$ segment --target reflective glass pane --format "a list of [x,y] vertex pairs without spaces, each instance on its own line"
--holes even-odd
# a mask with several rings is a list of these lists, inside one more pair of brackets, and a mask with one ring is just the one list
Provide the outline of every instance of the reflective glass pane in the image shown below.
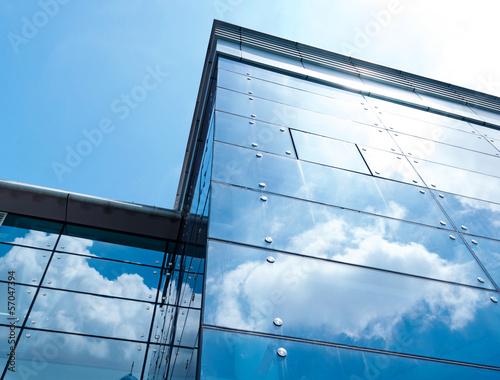
[[435,200],[429,192],[421,188],[394,181],[388,181],[384,179],[307,162],[290,159],[269,154],[263,154],[261,158],[256,157],[254,151],[223,144],[216,144],[215,149],[214,180],[255,189],[262,189],[258,183],[264,183],[266,192],[276,193],[338,206],[421,223],[439,227],[441,222],[445,217]]
[[361,90],[366,91],[366,86],[362,82],[359,77],[354,75],[326,68],[327,67],[319,66],[304,61],[303,64],[306,70],[307,76],[310,78],[314,78],[325,81],[329,82],[334,83],[340,86],[355,90]]
[[318,163],[330,166],[338,167],[363,173],[370,174],[355,144],[353,144],[298,131],[292,131],[292,136],[297,152],[299,159]]
[[[266,254],[231,252],[226,255],[215,250],[208,250],[207,286],[204,319],[205,324],[269,334],[316,340],[340,344],[399,352],[410,354],[496,366],[500,365],[500,358],[497,354],[497,348],[500,343],[500,305],[491,301],[490,297],[499,293],[466,286],[457,285],[287,254],[272,252],[275,263],[269,263],[265,258]],[[402,347],[400,341],[403,336],[412,343]],[[282,321],[282,326],[277,326],[272,322],[278,316]]]
[[4,244],[0,244],[0,279],[8,281],[8,271],[15,271],[16,282],[34,285],[39,284],[40,279],[44,271],[48,261],[51,255],[50,251],[41,250],[18,246]]
[[168,371],[169,375],[162,378],[175,379],[195,379],[196,377],[197,349],[179,348],[173,348],[169,362]]
[[500,177],[500,157],[484,154],[474,151],[415,137],[403,134],[392,133],[396,142],[405,154],[412,156],[414,158],[422,159],[483,173]]
[[[332,122],[332,116],[300,108],[255,97],[251,100],[249,95],[242,94],[221,88],[218,88],[216,98],[216,110],[223,111],[247,117],[254,117],[255,119],[296,129],[301,129],[301,126],[312,122],[320,124]],[[372,125],[379,121],[369,108],[365,109],[360,105],[361,112],[353,109],[342,107],[334,114],[338,117],[344,117],[351,120]]]
[[164,344],[171,344],[172,342],[173,336],[175,329],[176,322],[178,317],[178,312],[179,308],[163,304],[161,305],[157,305],[157,308],[153,325],[153,333],[151,339],[152,342]]
[[458,115],[473,118],[477,118],[476,114],[466,105],[439,98],[427,95],[419,92],[418,95],[422,100],[425,105],[429,107],[447,112],[453,113]]
[[[401,121],[401,117],[411,119],[406,121],[406,124],[411,123],[417,123],[413,125],[423,126],[424,123],[430,123],[471,133],[476,133],[475,129],[468,123],[462,120],[457,119],[434,113],[421,109],[409,107],[402,104],[388,102],[372,98],[368,98],[371,105],[373,105],[383,122],[390,122],[394,121],[394,125],[391,124],[390,126],[402,128],[397,121]],[[400,118],[395,117],[400,114]]]
[[219,57],[219,68],[241,74],[252,79],[257,78],[294,88],[326,96],[337,99],[341,99],[347,101],[363,101],[363,97],[359,94],[347,91],[299,78],[271,71],[239,62],[237,62]]
[[175,339],[174,344],[186,347],[196,347],[198,344],[198,338],[200,322],[200,318],[201,312],[199,309],[195,309],[179,308],[179,312],[177,321]]
[[123,341],[47,332],[34,330],[24,330],[16,352],[17,366],[16,372],[7,372],[5,379],[26,379],[30,378],[43,379],[61,379],[82,380],[93,379],[100,380],[119,379],[131,373],[132,364],[134,363],[132,375],[140,379],[146,346],[142,343],[135,343]]
[[[179,348],[166,346],[160,346],[154,345],[150,347],[148,370],[146,372],[148,380],[167,379],[196,379],[197,357],[197,349]],[[168,377],[169,370],[173,377]]]
[[216,112],[216,119],[215,140],[220,141],[254,149],[260,151],[295,157],[295,151],[293,146],[288,128],[281,127],[258,121],[254,121],[249,119],[221,112]]
[[75,255],[60,253],[56,253],[52,260],[44,280],[43,286],[107,295],[144,300],[155,301],[158,290],[160,273],[158,268],[149,267]]
[[305,71],[301,62],[297,60],[280,55],[255,48],[247,45],[241,44],[241,56],[243,60],[247,60],[259,63],[264,65],[282,69],[300,74],[305,75]]
[[477,133],[473,134],[455,130],[448,128],[396,115],[385,114],[382,119],[385,126],[392,131],[404,133],[410,135],[444,143],[476,151],[493,155],[498,152],[485,138],[478,135]]
[[[481,126],[479,125],[474,124],[473,126],[478,132],[484,136],[489,137],[493,139],[500,140],[500,129],[496,129],[492,127]],[[500,125],[500,120],[496,123]]]
[[370,169],[371,173],[375,176],[418,185],[424,185],[424,183],[413,167],[404,156],[366,147],[360,147],[364,159]]
[[428,161],[420,160],[413,164],[415,168],[428,186],[444,191],[475,198],[500,203],[500,194],[498,190],[500,187],[500,178],[439,164]]
[[0,282],[0,289],[2,300],[0,308],[0,323],[9,325],[13,322],[16,326],[21,327],[33,300],[36,292],[36,288],[27,286],[23,286],[16,283],[13,287],[12,283],[4,282]]
[[62,227],[60,223],[49,222],[37,219],[19,216],[13,214],[9,214],[0,229],[0,242],[14,243],[15,244],[39,248],[52,249],[57,241],[58,235]]
[[56,249],[60,251],[83,254],[91,256],[95,256],[123,261],[147,264],[152,265],[161,266],[163,259],[164,252],[162,250],[161,252],[143,248],[130,246],[108,242],[95,240],[73,236],[62,235],[59,241]]
[[485,284],[478,282],[477,277],[484,277],[484,273],[457,235],[448,231],[350,211],[274,195],[267,195],[267,201],[263,202],[258,192],[213,183],[214,193],[219,195],[212,199],[213,205],[210,228],[210,237],[270,249],[287,251],[308,256],[400,272],[483,287],[491,287],[487,280]]
[[342,117],[346,117],[350,115],[355,115],[364,111],[364,99],[360,96],[352,96],[348,98],[345,96],[341,99],[325,96],[295,88],[274,83],[264,80],[234,73],[223,70],[219,70],[217,84],[219,87],[235,91],[246,94],[251,97],[257,97],[321,113]]
[[379,82],[369,79],[365,78],[361,78],[361,80],[365,86],[365,90],[371,93],[385,96],[397,99],[401,101],[403,100],[409,102],[419,104],[423,103],[419,96],[412,91],[402,88],[397,87],[392,84],[391,85]]
[[477,114],[480,119],[493,124],[500,125],[500,116],[498,113],[481,109],[469,106],[473,111],[476,115]]
[[[218,330],[204,329],[201,359],[201,377],[207,380],[218,379],[278,379],[301,380],[307,379],[326,380],[336,379],[341,380],[400,379],[411,380],[434,379],[450,380],[479,378],[491,380],[499,378],[497,371],[389,355],[288,340],[282,338],[251,335]],[[398,342],[402,347],[413,343],[405,337],[399,337]],[[277,348],[285,348],[288,354],[283,358],[277,355]]]
[[139,340],[143,341],[147,339],[152,318],[153,304],[76,293],[47,289],[42,289],[39,294],[30,314],[27,326],[34,328],[39,328],[127,339]]
[[447,193],[440,193],[434,191],[434,195],[457,228],[461,231],[476,235],[499,239],[500,237],[500,205],[475,199],[469,198]]
[[492,278],[495,283],[500,287],[500,241],[487,239],[474,236],[464,235],[464,237],[478,258]]
[[400,151],[394,141],[385,129],[381,129],[344,119],[336,118],[330,118],[328,119],[311,121],[300,126],[300,131],[308,132],[349,142],[355,143],[372,147],[389,151]]

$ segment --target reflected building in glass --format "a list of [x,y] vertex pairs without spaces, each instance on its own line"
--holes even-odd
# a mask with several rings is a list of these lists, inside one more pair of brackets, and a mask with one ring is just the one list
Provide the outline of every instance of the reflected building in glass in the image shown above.
[[[500,102],[499,98],[216,21],[211,35],[174,211],[140,206],[3,182],[0,187],[0,210],[7,213],[0,228],[0,285],[8,295],[9,271],[16,271],[16,373],[9,371],[8,345],[1,345],[5,379],[29,378],[118,379],[127,375],[150,379],[455,379],[497,379],[500,375],[500,292]],[[1,314],[0,332],[9,337],[11,320],[8,311]]]

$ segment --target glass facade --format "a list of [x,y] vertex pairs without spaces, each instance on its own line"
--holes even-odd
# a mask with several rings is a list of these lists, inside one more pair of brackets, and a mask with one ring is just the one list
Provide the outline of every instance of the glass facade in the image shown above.
[[213,158],[201,346],[200,379],[296,379],[313,378],[372,379],[468,378],[472,375],[491,379],[500,376],[497,351],[500,341],[499,275],[498,194],[499,162],[497,146],[485,137],[485,127],[463,120],[478,115],[469,107],[428,96],[406,95],[397,88],[398,99],[419,98],[419,103],[441,108],[443,114],[374,98],[369,94],[347,91],[226,58],[219,58],[215,93]]
[[[105,228],[101,216],[112,213],[107,204],[85,200],[104,213],[78,222],[67,220],[68,203],[60,217],[35,217],[20,206],[2,222],[2,211],[8,211],[0,190],[0,292],[7,297],[0,314],[2,378],[9,379],[344,379],[496,379],[500,377],[500,221],[500,105],[486,96],[421,78],[364,62],[353,63],[346,57],[284,42],[275,38],[238,28],[252,37],[240,43],[231,42],[232,25],[216,22],[203,76],[175,206],[180,222],[169,234],[147,231],[160,223],[155,209],[150,212],[147,229],[136,216]],[[300,50],[302,55],[293,57],[291,45]],[[43,198],[34,192],[32,207]],[[123,215],[134,213],[123,205]]]

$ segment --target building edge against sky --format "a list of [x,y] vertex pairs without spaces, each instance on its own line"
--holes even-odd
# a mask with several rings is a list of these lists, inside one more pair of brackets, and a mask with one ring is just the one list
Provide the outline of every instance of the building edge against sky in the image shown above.
[[[31,338],[51,334],[119,342],[125,354],[129,345],[143,345],[136,364],[136,377],[161,378],[165,372],[174,378],[191,378],[196,372],[204,378],[287,378],[307,374],[319,378],[337,373],[349,378],[416,378],[438,374],[443,378],[477,376],[494,379],[500,366],[491,356],[500,342],[497,330],[500,313],[493,300],[499,298],[498,271],[488,256],[497,246],[500,227],[491,226],[500,214],[500,198],[487,189],[495,188],[500,176],[494,169],[500,146],[500,99],[489,95],[429,79],[216,21],[211,35],[176,200],[174,211],[66,193],[8,182],[0,182],[0,211],[60,223],[60,235],[50,248],[18,242],[27,236],[2,235],[3,259],[15,255],[14,247],[50,256],[37,281],[28,272],[20,287],[32,286],[35,296],[27,303],[25,320],[18,322],[18,350],[20,356]],[[101,237],[102,242],[138,247],[124,238],[125,233],[155,240],[146,244],[151,250],[157,239],[174,244],[163,249],[161,279],[154,281],[159,298],[151,303],[141,295],[137,296],[57,285],[58,293],[69,291],[92,300],[117,299],[124,304],[153,306],[154,314],[142,315],[149,327],[146,338],[117,332],[113,335],[86,327],[69,329],[63,325],[34,323],[31,315],[40,310],[45,292],[55,291],[47,279],[59,258],[93,260],[92,269],[129,259],[90,258],[99,253],[75,250],[65,255],[58,241],[69,236],[89,238],[93,233],[72,233],[67,225],[123,233],[117,237]],[[309,213],[317,226],[343,228],[324,215],[335,215],[352,229],[364,227],[374,235],[374,226],[384,224],[385,231],[405,233],[407,245],[398,237],[389,242],[386,237],[366,243],[381,244],[387,249],[433,253],[444,266],[441,271],[417,272],[392,263],[362,262],[312,253],[307,246],[285,244],[300,239],[314,239],[314,235],[301,234],[310,226]],[[325,307],[307,301],[316,292],[348,315],[355,315],[356,306],[376,309],[357,288],[382,288],[386,293],[370,292],[371,296],[392,299],[398,307],[423,319],[451,315],[439,329],[453,325],[452,333],[440,331],[434,325],[424,326],[394,311],[394,305],[386,305],[387,314],[376,321],[358,317],[365,322],[364,331]],[[287,103],[280,97],[288,91],[305,96],[297,111],[338,123],[371,137],[371,132],[390,137],[381,148],[380,139],[351,140],[362,136],[325,136],[324,129],[306,130],[292,123]],[[301,173],[322,182],[339,198],[334,200],[322,191],[299,192],[293,179]],[[225,127],[246,124],[277,136],[246,147],[250,137],[260,138],[253,128],[243,140],[228,133]],[[310,153],[310,145],[343,149],[353,161],[331,163]],[[84,367],[85,361],[51,354],[43,356],[45,368],[24,363],[41,378],[56,361]],[[254,286],[253,294],[230,292],[223,281],[239,274],[258,279],[254,283],[234,282],[235,287]],[[477,185],[457,190],[441,169],[455,170],[462,182],[469,178]],[[267,230],[266,218],[287,218],[295,237],[276,228]],[[434,151],[458,154],[442,165],[431,160],[427,142],[432,141]],[[332,189],[355,192],[354,184],[367,192],[351,204]],[[428,338],[440,332],[442,352],[435,342],[427,342],[432,349],[425,351],[415,334]],[[203,258],[208,233],[209,258],[205,269],[193,269],[194,258]],[[161,265],[139,261],[138,267],[113,270],[140,275],[142,269]],[[303,226],[294,230],[290,207],[303,211]],[[301,321],[298,309],[291,310],[283,305],[301,306],[318,312]],[[390,172],[391,164],[380,164],[391,159],[409,160],[404,168]],[[390,126],[404,120],[414,123],[396,135]],[[319,113],[323,101],[344,116]],[[330,295],[351,289],[352,295],[339,303]],[[428,136],[413,135],[409,129],[432,126]],[[229,110],[244,97],[246,114]],[[480,317],[479,323],[463,309],[463,299]],[[437,299],[431,302],[413,290],[423,288]],[[400,198],[413,198],[412,190],[426,199],[412,204]],[[165,324],[168,311],[183,327]],[[376,209],[380,201],[370,191],[382,193],[386,208]],[[233,302],[233,311],[216,296],[217,292]],[[328,322],[311,323],[315,319],[327,318],[338,335],[327,329]],[[463,167],[470,156],[484,165]],[[395,201],[407,206],[408,214],[395,210]],[[466,211],[475,214],[462,224],[457,222]],[[295,292],[296,300],[279,284],[281,280]],[[187,330],[201,326],[202,339]],[[453,278],[454,273],[467,267],[466,276]],[[314,284],[332,290],[325,293],[307,284]],[[392,328],[401,336],[399,341],[389,336]],[[335,274],[344,287],[340,289],[331,279]],[[272,120],[260,118],[271,107]],[[191,327],[185,314],[199,319]],[[297,287],[311,291],[305,299]],[[447,249],[462,260],[446,257]],[[402,302],[401,293],[416,304]],[[475,326],[462,336],[460,328]],[[226,318],[219,316],[223,313],[240,312]],[[238,272],[245,265],[255,271]],[[268,167],[252,161],[259,157]],[[250,208],[242,208],[241,201],[249,202]],[[332,321],[348,324],[346,330]],[[344,248],[352,253],[361,246]],[[4,285],[8,282],[3,272],[0,279]],[[388,318],[396,319],[393,325],[385,323]],[[205,279],[202,293],[198,280]],[[203,292],[204,308],[198,302]],[[411,326],[403,331],[398,323]],[[179,296],[168,296],[174,288]],[[245,214],[249,220],[235,218]],[[468,149],[457,148],[466,142]],[[226,165],[235,161],[239,167]],[[10,326],[2,320],[1,328]]]

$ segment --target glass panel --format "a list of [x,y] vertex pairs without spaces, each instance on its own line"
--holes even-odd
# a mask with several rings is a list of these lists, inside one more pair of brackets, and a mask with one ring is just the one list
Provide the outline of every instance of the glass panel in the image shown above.
[[[217,88],[216,110],[223,111],[247,117],[253,117],[257,120],[263,121],[300,130],[302,126],[312,122],[318,124],[327,124],[335,121],[331,116],[263,99],[256,97],[250,100],[250,96],[221,88]],[[343,116],[351,120],[373,125],[379,121],[369,108],[365,110],[362,107],[360,112],[356,110],[350,109],[339,109],[335,116],[341,117]]]
[[364,78],[360,78],[365,86],[365,91],[376,94],[398,99],[401,101],[405,101],[418,104],[423,103],[419,96],[414,93],[413,91],[379,82],[370,79]]
[[[271,264],[265,258],[266,254],[232,252],[226,256],[222,253],[211,249],[208,254],[207,285],[204,319],[206,324],[270,334],[309,339],[335,343],[480,364],[496,366],[500,365],[500,358],[497,354],[497,348],[500,343],[500,305],[491,301],[490,297],[499,294],[471,287],[451,284],[320,260],[273,252],[275,262]],[[401,348],[400,337],[404,337],[412,343]],[[283,322],[279,328],[272,322],[278,316]]]
[[[475,129],[468,123],[462,120],[457,119],[415,108],[410,107],[400,104],[388,102],[372,98],[368,98],[370,103],[374,106],[383,122],[393,122],[392,126],[396,129],[396,125],[400,128],[398,121],[402,120],[401,117],[405,119],[410,118],[406,122],[406,124],[413,123],[422,127],[426,123],[430,123],[471,133],[476,133]],[[399,118],[395,117],[399,114]]]
[[119,379],[131,373],[132,364],[134,364],[132,375],[140,379],[146,346],[142,343],[135,343],[113,340],[31,330],[24,330],[23,334],[16,352],[17,368],[15,373],[8,371],[4,379],[27,379],[33,377],[37,379],[66,379],[79,380],[94,379],[98,380]]
[[330,117],[324,120],[317,120],[311,121],[300,126],[301,131],[317,134],[336,139],[364,145],[389,151],[400,151],[394,141],[385,129],[381,129],[343,119]]
[[279,73],[234,61],[219,57],[219,69],[222,69],[249,76],[253,79],[258,78],[275,83],[309,92],[347,101],[358,102],[363,102],[364,98],[359,94],[335,88],[303,79]]
[[96,296],[54,290],[44,289],[37,298],[31,311],[27,325],[34,328],[38,328],[103,336],[144,341],[148,336],[153,310],[153,304]]
[[493,280],[496,284],[500,286],[500,241],[481,238],[475,236],[463,235],[469,245],[472,249],[486,270],[491,276]]
[[425,185],[422,180],[405,156],[400,155],[366,147],[361,147],[361,152],[365,161],[369,167],[372,174],[380,177],[413,184],[421,185]]
[[418,95],[422,100],[424,104],[432,108],[456,114],[463,116],[477,119],[477,115],[468,107],[465,105],[447,100],[427,95],[419,92]]
[[152,265],[161,266],[163,259],[163,251],[160,252],[143,248],[84,238],[73,236],[62,235],[56,249],[60,251],[83,254],[91,256],[95,256],[123,261]]
[[485,138],[478,135],[455,130],[433,124],[427,123],[396,115],[385,114],[382,120],[384,124],[388,129],[418,137],[440,142],[493,155],[498,152]]
[[[36,290],[36,287],[23,286],[16,283],[14,286],[6,282],[0,282],[0,292],[2,300],[0,308],[0,323],[9,325],[14,322],[16,326],[21,327],[27,314],[29,308],[34,298]],[[4,335],[6,340],[7,335]]]
[[178,308],[174,306],[167,306],[163,304],[161,306],[157,304],[157,311],[155,315],[155,320],[153,325],[153,329],[154,333],[150,340],[156,343],[167,344],[171,344],[173,337],[173,330],[175,326],[177,319]]
[[295,157],[295,153],[288,128],[275,126],[270,124],[241,117],[221,112],[216,112],[216,123],[215,138],[216,140],[268,152]]
[[57,241],[58,235],[62,227],[60,223],[49,222],[37,219],[19,216],[13,214],[9,214],[0,229],[0,241],[39,248],[52,249]]
[[355,90],[359,90],[366,91],[366,87],[358,77],[354,75],[326,68],[326,67],[319,66],[303,61],[302,63],[306,70],[306,73],[308,77],[326,81],[345,87]]
[[266,191],[348,208],[440,227],[440,221],[445,220],[445,216],[429,192],[420,188],[402,183],[383,179],[297,160],[289,159],[265,153],[261,158],[256,157],[254,151],[216,143],[215,150],[214,180],[225,182],[249,188],[260,189],[259,183],[264,183]]
[[169,369],[169,373],[168,377],[164,377],[162,378],[175,379],[195,379],[196,377],[197,349],[179,348],[174,348],[172,352],[168,369]]
[[407,154],[415,158],[423,159],[461,168],[479,172],[500,177],[500,158],[494,156],[483,154],[477,152],[448,145],[429,140],[418,138],[403,134],[391,133],[399,147]]
[[363,173],[370,174],[362,158],[356,145],[307,133],[296,131],[292,131],[292,136],[297,152],[299,159],[318,163],[330,166],[338,167]]
[[494,112],[477,108],[470,107],[474,112],[476,114],[479,116],[479,119],[483,120],[492,124],[500,125],[500,115],[496,112]]
[[[146,374],[148,380],[169,379],[195,379],[197,364],[197,350],[185,349],[172,348],[168,346],[162,346],[154,345],[150,347],[148,363]],[[169,367],[172,371],[173,367],[176,367],[176,377],[167,377]],[[182,371],[182,365],[184,365],[184,371]],[[172,363],[172,367],[170,366],[170,362]]]
[[365,100],[360,96],[353,96],[344,100],[333,98],[294,88],[251,77],[229,72],[224,70],[219,70],[217,85],[221,88],[229,89],[235,91],[246,94],[250,97],[257,97],[321,113],[342,117],[347,117],[368,111],[363,105]]
[[158,291],[160,273],[161,269],[117,262],[68,254],[56,253],[51,262],[43,286],[107,295],[151,301],[155,299]]
[[8,271],[15,271],[16,283],[22,283],[34,285],[38,285],[41,277],[42,276],[48,261],[51,255],[51,251],[33,249],[25,247],[2,244],[0,244],[0,280],[8,280]]
[[198,344],[198,336],[200,325],[200,318],[201,312],[199,309],[195,309],[179,308],[179,313],[177,321],[177,326],[174,344],[186,347],[196,347]]
[[210,237],[252,245],[269,249],[281,250],[324,259],[344,262],[478,286],[493,287],[486,280],[486,286],[477,281],[477,277],[484,277],[484,273],[456,234],[446,231],[399,221],[268,194],[266,203],[260,200],[258,192],[221,185],[214,183],[214,195],[216,187],[218,196],[212,199],[214,206],[211,217]]
[[[478,132],[484,136],[492,138],[498,140],[500,140],[500,130],[490,127],[482,126],[474,124],[473,126]],[[496,123],[500,125],[500,120]],[[498,117],[500,118],[500,114]]]
[[480,199],[500,203],[500,194],[498,190],[500,187],[500,178],[443,165],[419,159],[418,163],[412,163],[427,185],[443,191]]
[[500,236],[500,205],[492,203],[464,197],[446,193],[433,192],[436,198],[455,225],[460,231],[469,233],[474,235],[478,235],[498,239]]
[[[499,378],[497,371],[389,355],[288,340],[276,337],[268,337],[229,332],[220,330],[204,329],[201,359],[201,378],[206,380],[237,379],[278,379],[301,380],[308,379],[323,380],[350,380],[401,379],[410,380],[433,379],[449,380],[478,378],[491,380]],[[413,343],[405,337],[398,337],[399,346],[405,347]],[[287,356],[283,358],[278,356],[276,352],[281,346],[287,350]]]
[[290,58],[251,47],[247,45],[241,44],[241,56],[243,60],[253,61],[261,64],[275,68],[280,68],[289,71],[297,73],[305,76],[305,71],[301,62],[298,60]]

